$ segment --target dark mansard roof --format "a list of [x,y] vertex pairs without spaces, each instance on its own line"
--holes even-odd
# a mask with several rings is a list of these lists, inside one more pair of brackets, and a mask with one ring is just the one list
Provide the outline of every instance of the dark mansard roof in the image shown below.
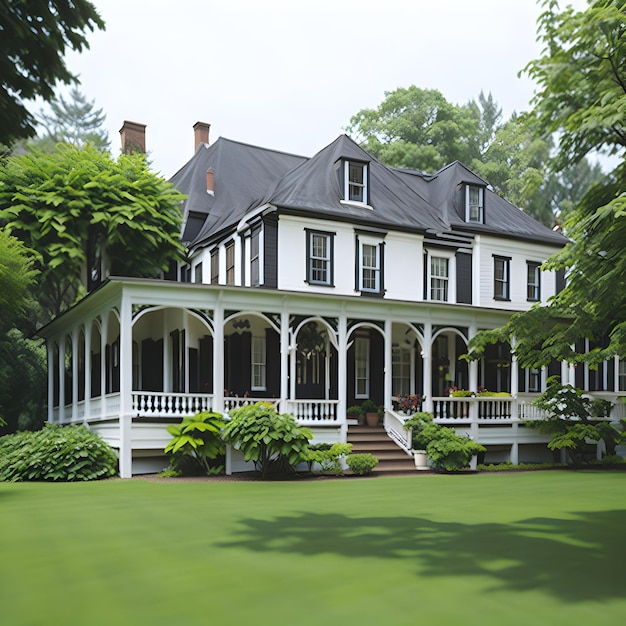
[[[216,240],[234,229],[249,212],[270,204],[280,212],[348,222],[357,225],[422,233],[451,234],[458,233],[495,235],[560,246],[567,242],[563,236],[547,228],[488,188],[488,183],[457,161],[432,174],[388,167],[366,152],[346,135],[342,135],[311,158],[275,151],[221,138],[211,145],[202,144],[188,163],[171,178],[175,187],[188,196],[184,206],[183,242],[193,247]],[[341,166],[346,160],[368,164],[368,206],[344,202]],[[484,188],[484,223],[469,223],[465,221],[464,187],[468,184]],[[206,171],[214,170],[214,194],[208,193]]]

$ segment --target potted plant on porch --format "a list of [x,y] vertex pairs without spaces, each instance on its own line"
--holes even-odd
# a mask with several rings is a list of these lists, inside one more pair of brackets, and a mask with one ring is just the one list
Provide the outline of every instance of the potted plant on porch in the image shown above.
[[411,442],[416,469],[421,470],[429,470],[428,457],[426,449],[430,441],[434,435],[437,427],[433,422],[433,417],[432,413],[426,412],[417,412],[404,422],[404,428],[407,430],[412,429],[412,440]]
[[348,418],[357,420],[359,426],[363,425],[365,421],[365,417],[364,412],[362,406],[358,405],[354,405],[347,408],[347,414]]
[[378,411],[378,406],[372,400],[368,399],[363,402],[362,406],[362,410],[365,414],[365,419],[368,426],[373,427],[378,425],[379,418]]

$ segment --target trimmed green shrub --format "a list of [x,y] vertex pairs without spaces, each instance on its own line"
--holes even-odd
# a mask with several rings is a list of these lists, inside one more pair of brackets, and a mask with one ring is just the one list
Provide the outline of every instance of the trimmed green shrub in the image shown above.
[[117,471],[118,458],[116,452],[97,435],[83,425],[60,426],[48,424],[41,430],[33,432],[25,431],[0,437],[0,481],[85,481],[105,478],[115,475]]
[[318,464],[321,468],[314,473],[331,473],[339,476],[343,474],[343,470],[341,462],[341,457],[351,454],[352,448],[352,444],[345,443],[334,443],[332,444],[324,443],[310,445],[307,456],[307,461],[310,473],[312,472],[314,464]]
[[174,437],[163,450],[172,455],[170,462],[170,468],[179,475],[210,475],[216,465],[210,461],[224,457],[225,451],[225,446],[221,438],[221,430],[226,425],[222,414],[211,412],[202,412],[192,416],[183,418],[182,423],[169,425],[166,430]]
[[358,454],[351,454],[346,457],[346,462],[350,470],[357,475],[365,475],[370,474],[379,461],[375,456],[369,453],[360,453]]
[[293,471],[297,464],[307,460],[308,442],[313,436],[309,429],[298,426],[293,416],[286,414],[278,414],[271,403],[259,402],[230,411],[231,418],[222,431],[223,440],[242,452],[246,461],[253,461],[257,469],[265,479],[270,473],[285,473]]
[[486,451],[485,447],[475,442],[468,437],[457,435],[452,429],[433,424],[428,427],[434,433],[426,448],[426,450],[432,466],[435,470],[449,472],[458,471],[467,468],[473,455]]

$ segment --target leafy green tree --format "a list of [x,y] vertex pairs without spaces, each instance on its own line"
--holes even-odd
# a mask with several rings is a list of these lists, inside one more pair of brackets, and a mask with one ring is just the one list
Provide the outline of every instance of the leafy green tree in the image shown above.
[[[9,235],[6,229],[0,228],[0,419],[0,432],[11,432],[20,427],[36,428],[42,424],[45,395],[45,354],[39,343],[28,339],[15,326],[22,323],[33,305],[29,290],[36,278],[35,257],[18,239]],[[29,390],[28,394],[23,393],[25,388]]]
[[[596,364],[615,356],[626,356],[626,258],[623,251],[626,238],[626,58],[626,16],[623,0],[596,0],[584,11],[576,12],[570,6],[558,14],[556,2],[548,2],[539,22],[540,38],[545,44],[545,54],[528,65],[526,70],[539,86],[533,113],[538,129],[546,136],[559,132],[559,144],[553,167],[576,166],[589,152],[601,152],[617,157],[617,166],[604,180],[591,186],[563,226],[572,242],[545,264],[545,268],[566,271],[567,286],[545,306],[535,306],[530,311],[512,316],[503,328],[478,335],[469,345],[475,355],[481,352],[486,342],[500,341],[515,337],[515,351],[523,368],[546,365],[553,359]],[[576,352],[574,345],[581,339],[599,339],[608,338],[602,346],[583,354]]]
[[84,31],[104,28],[104,24],[92,3],[85,0],[14,0],[2,3],[0,13],[0,129],[0,144],[11,145],[15,140],[35,135],[34,116],[26,109],[26,103],[38,97],[48,100],[52,99],[55,85],[59,82],[67,84],[78,81],[69,71],[63,58],[68,49],[78,51],[89,46]]
[[545,412],[545,419],[529,421],[528,425],[552,438],[547,447],[553,450],[565,450],[573,464],[578,465],[586,460],[585,452],[588,447],[587,441],[604,441],[610,454],[614,454],[615,445],[622,439],[622,435],[610,422],[600,419],[607,414],[606,407],[601,408],[602,415],[597,415],[597,404],[581,390],[569,385],[561,385],[557,376],[548,380],[547,390],[533,403]]
[[421,89],[413,85],[408,88],[399,88],[392,92],[386,92],[385,99],[376,109],[363,109],[351,118],[347,131],[352,136],[368,151],[387,165],[426,171],[434,171],[455,160],[470,164],[474,158],[479,158],[482,144],[493,131],[489,124],[497,123],[499,112],[490,96],[484,103],[488,113],[482,118],[480,106],[475,103],[459,106],[449,103],[438,90]]
[[108,132],[102,128],[106,118],[101,108],[96,110],[94,101],[88,101],[84,95],[76,88],[70,90],[69,99],[60,96],[49,102],[50,113],[39,113],[38,122],[45,127],[47,135],[42,139],[54,144],[61,142],[81,147],[89,142],[101,150],[107,150],[109,146]]
[[59,314],[84,293],[84,283],[96,285],[109,273],[124,276],[154,277],[167,268],[171,261],[180,257],[184,251],[179,241],[182,195],[163,179],[150,171],[142,154],[122,155],[116,160],[89,144],[82,147],[61,144],[52,154],[34,153],[9,158],[0,172],[0,223],[6,224],[11,232],[40,255],[35,267],[42,273],[34,294],[42,307],[45,321]]
[[0,312],[0,335],[5,333],[27,312],[30,298],[29,289],[34,282],[37,272],[34,267],[36,260],[34,255],[24,245],[19,239],[10,235],[6,228],[0,228]]

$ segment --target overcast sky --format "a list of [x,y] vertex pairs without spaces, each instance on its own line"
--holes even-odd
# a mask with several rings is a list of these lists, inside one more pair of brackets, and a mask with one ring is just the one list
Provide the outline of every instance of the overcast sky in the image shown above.
[[[541,53],[536,38],[536,21],[541,9],[534,0],[238,0],[91,0],[106,23],[106,31],[89,34],[90,50],[67,56],[69,70],[80,75],[82,93],[106,113],[113,154],[119,154],[119,130],[124,119],[147,124],[147,148],[154,167],[169,179],[193,154],[193,123],[200,121],[211,123],[211,143],[220,136],[310,157],[336,138],[360,109],[376,107],[384,98],[385,92],[408,86],[439,89],[449,101],[460,104],[476,98],[481,90],[492,93],[507,119],[513,111],[528,110],[534,84],[517,73]],[[585,8],[586,0],[572,0],[575,8]]]

